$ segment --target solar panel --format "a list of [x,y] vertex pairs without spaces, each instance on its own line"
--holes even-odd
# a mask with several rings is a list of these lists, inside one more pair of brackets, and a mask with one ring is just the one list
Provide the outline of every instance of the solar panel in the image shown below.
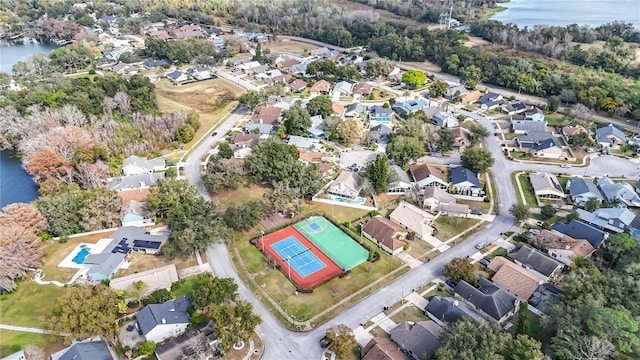
[[140,240],[134,240],[133,244],[134,248],[158,249],[161,245],[161,242],[154,241]]

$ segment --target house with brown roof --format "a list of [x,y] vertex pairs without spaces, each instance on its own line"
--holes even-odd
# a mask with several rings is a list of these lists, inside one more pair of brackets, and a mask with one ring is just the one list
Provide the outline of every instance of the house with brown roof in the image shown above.
[[495,272],[491,280],[494,283],[504,288],[517,296],[523,301],[527,301],[542,282],[536,275],[521,267],[501,256],[493,258],[488,266],[489,268]]
[[372,88],[369,84],[362,82],[356,84],[353,90],[353,94],[355,95],[364,96],[368,96],[372,93]]
[[585,133],[590,136],[589,131],[582,126],[580,125],[576,125],[578,126],[566,126],[562,127],[561,132],[562,135],[566,142],[569,143],[572,136],[582,133]]
[[256,114],[252,115],[251,122],[258,124],[268,124],[275,125],[279,124],[280,116],[282,112],[282,108],[269,105],[261,105],[256,110]]
[[457,127],[452,129],[452,132],[454,133],[455,139],[453,147],[457,149],[460,150],[466,146],[471,143],[471,136],[469,131],[462,127]]
[[290,74],[283,74],[279,75],[267,80],[273,84],[277,84],[280,83],[284,84],[288,84],[291,79],[292,79],[292,75]]
[[361,360],[410,360],[410,358],[393,342],[390,339],[381,337],[373,337],[361,351]]
[[344,112],[345,111],[344,106],[343,106],[337,102],[333,101],[335,102],[332,102],[332,109],[334,113],[340,117]]
[[233,153],[235,158],[244,158],[248,157],[251,153],[251,147],[260,136],[256,134],[234,134],[231,138],[230,143],[230,147]]
[[461,101],[463,105],[467,105],[472,104],[478,101],[482,94],[481,92],[477,90],[473,90],[462,96],[461,97]]
[[290,69],[291,67],[300,63],[298,60],[294,59],[286,59],[277,63],[276,62],[276,67],[281,70],[286,71]]
[[435,216],[426,212],[421,209],[406,202],[402,201],[394,211],[389,215],[391,220],[405,229],[416,234],[416,238],[424,240],[431,239],[434,228],[431,225],[435,219]]
[[418,163],[410,166],[410,172],[414,180],[419,188],[424,188],[428,186],[435,186],[439,187],[443,189],[447,189],[449,185],[448,181],[444,180],[446,179],[442,173],[440,169],[432,165],[423,163]]
[[362,232],[365,237],[375,243],[388,253],[395,255],[403,251],[403,249],[405,242],[401,240],[407,233],[407,231],[395,223],[388,219],[381,216],[375,216],[362,228]]
[[331,84],[325,80],[322,79],[313,84],[309,91],[311,95],[317,95],[326,94],[330,92],[331,88]]
[[323,153],[318,151],[310,151],[303,149],[298,149],[299,155],[299,160],[306,164],[313,163],[321,163],[322,161]]
[[307,83],[303,80],[302,79],[298,79],[288,85],[289,89],[293,92],[298,92],[302,91],[307,87]]
[[561,234],[544,229],[539,235],[535,236],[534,240],[542,248],[547,250],[548,255],[568,266],[570,266],[576,257],[588,257],[596,250],[586,239],[575,239],[567,235]]

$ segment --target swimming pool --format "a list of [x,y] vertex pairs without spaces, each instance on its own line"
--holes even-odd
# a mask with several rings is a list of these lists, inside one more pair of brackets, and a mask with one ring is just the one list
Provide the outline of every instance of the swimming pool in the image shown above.
[[349,203],[354,204],[364,204],[364,203],[366,199],[362,197],[358,197],[352,200],[352,199],[345,198],[341,197],[334,197],[333,199],[336,201]]
[[82,244],[81,246],[80,244],[80,251],[73,257],[72,262],[73,262],[80,265],[83,264],[84,260],[86,257],[90,252],[90,250],[86,245]]

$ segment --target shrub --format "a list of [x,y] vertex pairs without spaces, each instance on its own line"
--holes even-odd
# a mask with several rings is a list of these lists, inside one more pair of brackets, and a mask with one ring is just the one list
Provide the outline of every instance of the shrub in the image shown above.
[[138,352],[142,355],[149,356],[155,353],[156,346],[155,342],[151,341],[145,341],[144,343],[139,346]]
[[148,296],[144,299],[143,300],[144,304],[160,304],[172,299],[172,297],[170,293],[165,289],[160,289],[155,291]]
[[95,75],[96,73],[97,72],[93,69],[90,69],[88,73],[90,75]]

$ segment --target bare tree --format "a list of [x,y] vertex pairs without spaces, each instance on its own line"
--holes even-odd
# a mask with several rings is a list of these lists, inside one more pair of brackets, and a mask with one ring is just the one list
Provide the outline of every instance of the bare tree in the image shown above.
[[74,105],[67,104],[63,106],[61,110],[59,111],[60,115],[60,121],[63,126],[73,126],[77,127],[84,128],[88,125],[87,117]]
[[63,127],[62,126],[51,129],[47,135],[47,138],[49,145],[48,147],[60,154],[66,161],[71,161],[74,155],[78,149],[82,148],[87,151],[90,151],[95,145],[95,141],[89,132],[82,128],[75,126],[71,126]]
[[578,353],[574,356],[574,360],[601,360],[609,358],[615,353],[615,347],[610,341],[593,336],[587,337],[586,336],[581,338],[578,344]]
[[47,226],[47,220],[38,209],[34,205],[26,203],[13,203],[4,207],[0,213],[0,226],[7,226],[17,225],[34,234],[46,230]]
[[96,161],[98,162],[92,164],[84,162],[79,163],[76,167],[77,171],[76,178],[77,180],[84,189],[92,189],[97,187],[102,184],[101,180],[107,177],[109,167],[105,163],[100,160]]
[[7,226],[3,224],[0,228],[0,287],[8,291],[13,291],[16,287],[16,280],[23,277],[29,270],[37,266],[40,262],[44,244],[37,236],[30,231],[18,225],[14,224]]
[[34,345],[28,344],[30,345],[26,345],[24,349],[23,349],[25,357],[25,360],[46,360],[47,358],[46,354],[43,349],[38,347]]
[[124,92],[120,91],[115,94],[113,99],[117,107],[121,114],[125,116],[129,116],[131,113],[131,100],[128,94]]

